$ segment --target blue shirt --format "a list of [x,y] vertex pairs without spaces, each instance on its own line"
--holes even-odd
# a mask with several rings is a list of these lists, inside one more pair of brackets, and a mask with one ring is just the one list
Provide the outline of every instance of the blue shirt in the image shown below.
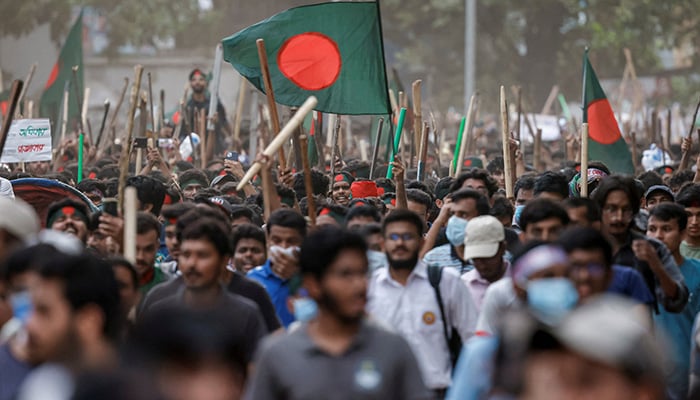
[[674,399],[683,399],[687,397],[690,363],[691,341],[695,317],[700,311],[700,260],[686,258],[679,268],[689,291],[689,300],[684,309],[679,313],[670,313],[661,307],[658,314],[653,315],[656,329],[662,333],[667,340],[670,352],[666,370],[667,385],[669,398]]
[[272,272],[270,258],[264,264],[255,268],[248,272],[247,277],[256,281],[264,286],[270,297],[275,308],[276,313],[285,328],[296,320],[286,304],[290,294],[289,289],[288,280],[283,280]]
[[612,265],[613,275],[611,284],[608,288],[607,292],[614,293],[627,297],[642,304],[645,304],[653,308],[655,299],[645,282],[643,276],[638,271],[633,268],[619,265]]
[[492,387],[492,377],[499,340],[494,336],[474,336],[467,341],[463,346],[453,376],[453,384],[448,390],[446,400],[477,400],[486,398]]

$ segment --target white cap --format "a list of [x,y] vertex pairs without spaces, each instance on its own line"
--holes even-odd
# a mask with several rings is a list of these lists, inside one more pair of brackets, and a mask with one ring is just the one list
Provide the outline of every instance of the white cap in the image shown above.
[[0,228],[15,236],[25,242],[39,232],[40,228],[40,221],[34,208],[25,202],[19,199],[13,199],[5,197],[0,197]]
[[500,243],[505,240],[505,233],[503,225],[497,218],[489,215],[484,215],[469,220],[466,229],[464,255],[464,259],[483,258],[487,258],[495,256],[498,251]]

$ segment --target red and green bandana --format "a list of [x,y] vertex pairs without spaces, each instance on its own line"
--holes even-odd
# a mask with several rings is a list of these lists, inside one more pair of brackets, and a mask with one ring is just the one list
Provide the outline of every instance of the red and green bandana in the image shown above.
[[78,209],[72,206],[66,206],[56,210],[47,217],[47,228],[51,228],[53,224],[58,218],[63,217],[71,217],[74,215],[78,217],[87,225],[89,225],[89,219],[87,215],[82,212]]
[[318,216],[328,215],[329,216],[335,220],[338,224],[342,225],[344,224],[345,216],[338,213],[334,211],[330,208],[328,207],[324,207],[319,211]]
[[333,181],[336,182],[345,182],[349,184],[353,184],[354,179],[351,175],[345,172],[341,172],[337,174],[336,174]]
[[176,225],[177,223],[177,218],[165,218],[163,222],[164,228],[170,226]]

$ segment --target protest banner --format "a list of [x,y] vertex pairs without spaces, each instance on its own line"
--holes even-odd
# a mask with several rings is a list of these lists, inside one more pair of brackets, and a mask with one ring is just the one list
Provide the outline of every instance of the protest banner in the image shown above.
[[3,163],[10,163],[40,161],[51,161],[52,157],[52,148],[50,122],[49,119],[21,119],[13,121],[10,127],[0,161]]

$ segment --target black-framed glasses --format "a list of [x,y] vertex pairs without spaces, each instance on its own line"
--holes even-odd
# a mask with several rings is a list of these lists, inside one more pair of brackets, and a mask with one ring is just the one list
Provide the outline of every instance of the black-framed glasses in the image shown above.
[[392,233],[388,235],[387,234],[387,239],[391,240],[392,241],[397,241],[400,239],[404,241],[410,241],[416,239],[415,235],[411,233],[405,233],[401,234],[397,233]]

